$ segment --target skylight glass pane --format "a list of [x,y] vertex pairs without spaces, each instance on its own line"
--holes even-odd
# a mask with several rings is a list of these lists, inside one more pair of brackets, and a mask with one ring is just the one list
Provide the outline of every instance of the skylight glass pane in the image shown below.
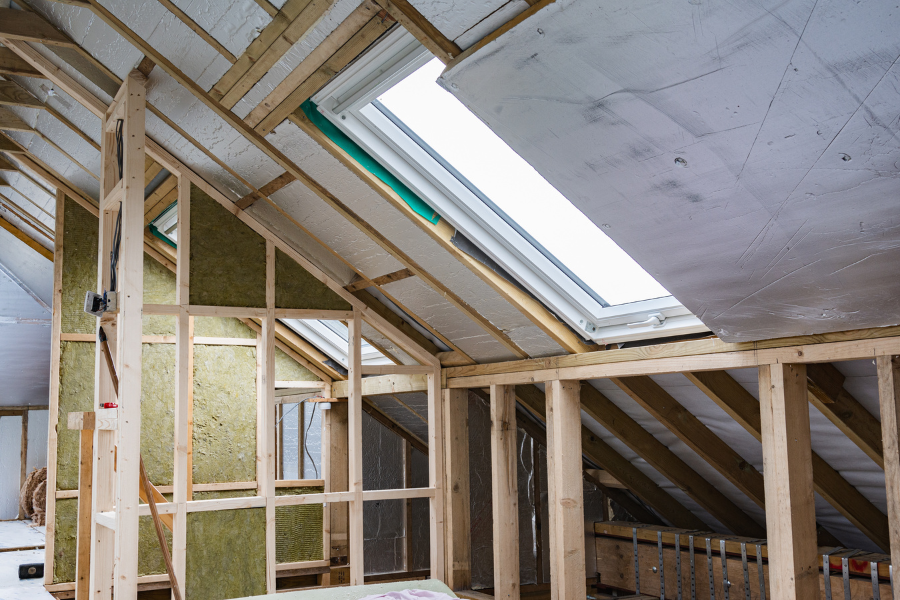
[[441,61],[434,59],[379,97],[379,101],[417,135],[588,286],[612,305],[668,296],[668,292],[525,161],[454,97],[435,83],[443,68]]

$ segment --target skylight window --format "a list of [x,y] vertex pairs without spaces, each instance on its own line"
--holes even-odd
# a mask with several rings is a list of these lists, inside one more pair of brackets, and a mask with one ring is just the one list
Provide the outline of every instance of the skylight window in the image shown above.
[[609,304],[614,305],[667,296],[668,292],[582,213],[454,97],[435,83],[444,66],[436,57],[378,97],[378,102],[386,109],[385,114],[395,116],[488,199],[489,206],[508,218],[580,281]]
[[315,125],[394,191],[414,212],[435,224],[439,219],[451,224],[465,240],[465,247],[477,246],[476,261],[486,255],[582,336],[604,344],[704,332],[707,328],[530,166],[450,94],[435,83],[443,67],[410,33],[396,27],[301,107]]

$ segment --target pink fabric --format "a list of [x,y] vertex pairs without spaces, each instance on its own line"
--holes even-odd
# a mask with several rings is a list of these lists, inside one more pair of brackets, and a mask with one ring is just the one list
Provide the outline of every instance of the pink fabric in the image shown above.
[[383,599],[388,600],[454,600],[452,597],[444,593],[418,589],[407,589],[409,590],[394,591],[367,596],[359,600],[379,600]]

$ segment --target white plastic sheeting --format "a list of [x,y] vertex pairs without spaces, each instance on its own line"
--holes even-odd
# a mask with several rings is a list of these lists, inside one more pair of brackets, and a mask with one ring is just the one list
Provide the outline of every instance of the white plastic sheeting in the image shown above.
[[0,420],[0,520],[17,519],[20,485],[22,421],[22,416],[2,416]]

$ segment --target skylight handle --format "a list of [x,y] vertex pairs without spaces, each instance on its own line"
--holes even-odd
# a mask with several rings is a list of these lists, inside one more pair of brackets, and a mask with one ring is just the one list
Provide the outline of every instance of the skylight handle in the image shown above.
[[632,323],[628,323],[627,327],[635,329],[640,328],[647,327],[660,328],[664,326],[667,318],[661,314],[663,313],[651,313],[645,321]]

